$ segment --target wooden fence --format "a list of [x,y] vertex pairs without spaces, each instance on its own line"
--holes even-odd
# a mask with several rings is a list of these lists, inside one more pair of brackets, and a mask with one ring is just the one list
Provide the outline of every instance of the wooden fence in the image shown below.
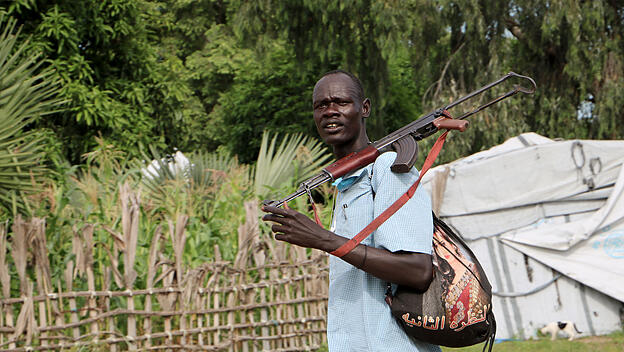
[[[103,225],[99,225],[113,237],[115,245],[107,250],[110,264],[101,278],[94,275],[94,231],[98,225],[89,224],[73,230],[73,256],[64,269],[64,282],[53,282],[47,249],[45,219],[34,218],[27,221],[17,217],[10,228],[0,223],[0,279],[2,298],[0,302],[0,351],[75,350],[145,350],[272,351],[304,351],[317,349],[325,340],[327,297],[327,256],[323,253],[286,245],[259,236],[257,205],[252,202],[245,204],[247,216],[239,228],[239,250],[234,263],[222,261],[216,247],[214,260],[194,268],[184,268],[182,256],[186,240],[187,216],[181,215],[155,230],[152,236],[144,287],[135,287],[137,274],[134,270],[139,229],[139,198],[125,185],[121,187],[120,198],[122,209],[120,233]],[[16,282],[11,290],[11,281],[16,275],[19,280],[19,297],[11,297],[11,292],[18,292]],[[164,250],[168,240],[174,255],[165,256]],[[87,290],[73,290],[86,285]]]

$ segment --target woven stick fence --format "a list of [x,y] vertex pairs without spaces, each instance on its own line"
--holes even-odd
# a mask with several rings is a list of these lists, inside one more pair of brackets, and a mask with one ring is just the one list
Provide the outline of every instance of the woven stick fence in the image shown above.
[[[142,281],[145,287],[136,287],[136,256],[139,233],[140,199],[126,184],[120,188],[121,220],[121,234],[104,225],[88,224],[74,229],[71,258],[64,269],[64,281],[53,282],[47,248],[45,219],[35,218],[27,220],[17,217],[10,228],[7,224],[0,224],[0,351],[37,351],[87,348],[91,350],[139,350],[272,351],[301,351],[318,349],[325,340],[327,297],[327,256],[323,253],[286,245],[260,237],[256,202],[245,203],[246,219],[238,228],[239,250],[233,263],[221,260],[219,248],[215,248],[214,260],[194,268],[185,268],[182,261],[186,237],[187,215],[180,215],[154,230],[147,260],[147,276]],[[114,238],[114,247],[107,250],[110,263],[102,277],[96,277],[94,267],[94,232],[99,225]],[[166,256],[164,250],[169,242],[174,254]],[[87,290],[73,290],[86,285]]]

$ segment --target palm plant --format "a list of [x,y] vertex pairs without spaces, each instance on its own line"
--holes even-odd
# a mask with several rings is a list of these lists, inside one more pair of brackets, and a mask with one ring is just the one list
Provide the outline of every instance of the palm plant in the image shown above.
[[183,213],[193,216],[199,208],[201,213],[200,217],[206,216],[207,212],[206,208],[215,198],[220,185],[232,170],[239,166],[236,158],[216,153],[209,153],[197,152],[188,154],[188,157],[179,152],[172,156],[162,156],[155,148],[150,147],[151,155],[144,154],[145,158],[154,158],[150,165],[140,163],[136,165],[141,169],[141,183],[146,190],[153,206],[160,208],[170,215],[177,213]]
[[41,163],[43,155],[43,138],[35,131],[24,131],[27,126],[40,116],[54,112],[62,102],[55,97],[59,89],[59,82],[50,69],[39,70],[43,61],[38,54],[29,53],[27,40],[16,47],[20,30],[15,31],[16,20],[0,16],[0,207],[17,212],[30,213],[30,208],[26,199],[26,194],[35,190],[33,182],[46,172],[46,168]]
[[270,135],[265,131],[262,138],[261,146],[254,172],[254,191],[256,196],[261,199],[276,195],[275,192],[281,187],[296,184],[310,177],[322,167],[329,160],[331,156],[319,141],[299,134],[285,136],[279,145],[277,143],[278,135],[274,135],[269,141]]

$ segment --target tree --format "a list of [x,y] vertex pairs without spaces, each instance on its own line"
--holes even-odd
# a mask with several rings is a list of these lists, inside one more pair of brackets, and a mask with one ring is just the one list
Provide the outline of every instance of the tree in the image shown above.
[[[533,131],[550,137],[569,138],[619,138],[623,136],[621,100],[623,92],[622,39],[624,7],[614,1],[543,1],[529,0],[494,2],[479,0],[442,0],[434,2],[419,0],[395,2],[365,0],[348,2],[321,1],[315,2],[297,1],[285,3],[262,1],[242,1],[238,27],[248,38],[264,35],[286,39],[301,55],[302,67],[311,62],[332,68],[340,66],[352,70],[362,78],[366,87],[376,87],[382,98],[377,100],[381,108],[374,117],[383,121],[371,121],[369,127],[375,131],[374,138],[389,132],[391,121],[405,121],[406,115],[415,110],[412,118],[436,108],[512,71],[533,77],[538,85],[538,92],[532,97],[514,98],[487,110],[471,119],[475,122],[468,131],[448,145],[440,160],[447,161],[482,150],[522,132]],[[413,105],[402,112],[400,106]],[[422,150],[433,142],[425,141]],[[391,109],[389,99],[396,99]]]
[[403,1],[391,2],[378,0],[338,1],[325,0],[321,1],[296,1],[282,2],[260,1],[242,1],[238,12],[233,21],[243,40],[264,43],[255,39],[263,34],[276,39],[285,39],[295,50],[299,70],[313,72],[317,78],[323,73],[339,67],[353,72],[360,78],[367,93],[372,99],[377,109],[368,126],[372,136],[378,138],[390,131],[388,121],[393,120],[385,112],[385,107],[388,101],[386,94],[390,89],[392,75],[396,77],[404,72],[389,74],[389,65],[406,41],[405,34],[408,27],[405,14],[411,11],[413,7],[412,1]]
[[95,146],[95,137],[99,135],[132,154],[138,157],[141,144],[169,145],[174,146],[183,144],[191,124],[202,111],[198,109],[187,82],[179,77],[185,72],[179,61],[156,44],[160,38],[154,37],[155,18],[159,16],[158,10],[151,2],[129,0],[111,1],[89,0],[85,1],[67,0],[48,1],[25,0],[14,2],[4,8],[5,12],[14,17],[23,27],[24,41],[26,36],[32,36],[28,50],[42,52],[46,66],[52,68],[61,81],[61,97],[69,101],[68,110],[35,121],[35,126],[53,129],[66,148],[66,155],[74,163],[80,162],[81,156]]
[[475,122],[470,129],[448,146],[441,158],[446,161],[482,150],[521,132],[533,131],[551,137],[574,138],[619,138],[623,136],[621,99],[623,95],[622,58],[623,7],[617,1],[550,1],[522,0],[491,2],[483,0],[391,1],[373,0],[333,1],[165,0],[86,0],[20,0],[4,6],[24,27],[24,33],[34,35],[30,47],[42,51],[63,82],[62,96],[71,101],[69,110],[35,122],[37,127],[49,127],[58,133],[74,163],[95,144],[97,134],[137,156],[140,144],[151,144],[163,149],[195,150],[224,148],[241,156],[242,161],[251,162],[258,148],[264,127],[276,132],[301,132],[311,136],[317,135],[309,122],[309,98],[313,84],[322,73],[340,67],[358,74],[373,102],[373,116],[367,121],[371,139],[377,139],[414,119],[512,71],[533,77],[538,82],[538,91],[533,97],[514,98],[471,118]]

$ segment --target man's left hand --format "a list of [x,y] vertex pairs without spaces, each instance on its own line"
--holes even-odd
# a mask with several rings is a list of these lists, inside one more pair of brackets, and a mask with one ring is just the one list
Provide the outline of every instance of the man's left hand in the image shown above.
[[273,206],[263,206],[262,210],[268,213],[262,217],[262,221],[270,221],[275,223],[271,227],[276,239],[307,248],[314,248],[327,251],[329,249],[327,245],[334,234],[324,229],[304,214],[288,208],[280,208]]

